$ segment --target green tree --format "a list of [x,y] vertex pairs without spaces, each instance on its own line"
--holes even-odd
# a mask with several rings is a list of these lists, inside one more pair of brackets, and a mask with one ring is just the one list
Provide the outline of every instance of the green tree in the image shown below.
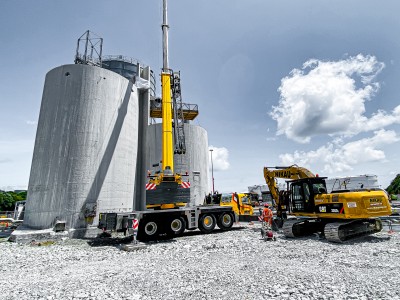
[[15,202],[19,201],[26,200],[27,191],[23,191],[22,192],[16,193],[12,191],[5,192],[0,190],[0,211],[13,211],[15,207]]
[[400,174],[397,174],[397,175],[392,181],[388,187],[387,186],[386,191],[390,194],[400,194]]
[[19,201],[25,200],[24,199],[20,193],[16,193],[11,191],[9,192],[8,192],[12,197],[14,201],[14,202]]
[[17,194],[20,195],[22,198],[22,200],[26,200],[27,196],[27,191],[23,191]]
[[12,210],[14,206],[14,199],[10,193],[2,191],[0,191],[0,211],[5,211]]

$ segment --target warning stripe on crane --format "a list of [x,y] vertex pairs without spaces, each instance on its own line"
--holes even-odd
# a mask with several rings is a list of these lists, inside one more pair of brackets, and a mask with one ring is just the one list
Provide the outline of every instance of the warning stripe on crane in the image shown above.
[[138,219],[133,219],[132,226],[133,229],[136,230],[138,229],[139,222]]
[[181,187],[184,188],[190,188],[190,182],[182,182]]
[[147,183],[146,186],[146,190],[155,190],[156,188],[156,184],[152,183]]

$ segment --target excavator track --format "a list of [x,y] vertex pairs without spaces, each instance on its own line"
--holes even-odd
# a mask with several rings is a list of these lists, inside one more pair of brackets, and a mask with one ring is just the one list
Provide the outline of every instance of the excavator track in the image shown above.
[[319,231],[321,227],[319,222],[315,220],[311,219],[294,219],[292,220],[286,220],[283,225],[282,228],[283,232],[286,237],[292,238],[305,236],[310,235],[314,233]]
[[331,242],[342,243],[357,238],[379,232],[382,230],[382,223],[380,219],[365,219],[363,220],[354,220],[346,222],[335,222],[326,224],[324,230],[324,234],[326,239]]
[[297,220],[289,220],[285,221],[282,227],[283,232],[286,237],[288,237],[292,238],[296,237],[296,236],[293,231],[293,229],[295,226],[295,224],[300,222],[302,221],[295,219]]

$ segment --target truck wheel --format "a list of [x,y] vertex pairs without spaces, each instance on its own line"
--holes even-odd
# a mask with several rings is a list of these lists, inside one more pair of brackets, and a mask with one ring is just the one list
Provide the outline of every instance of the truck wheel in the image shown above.
[[184,218],[182,217],[179,217],[172,219],[170,223],[170,230],[173,236],[178,236],[182,235],[185,230],[186,226],[186,223]]
[[216,225],[216,220],[214,215],[212,214],[204,214],[206,215],[202,215],[199,221],[199,230],[203,233],[209,233],[213,231]]
[[233,218],[232,214],[228,213],[222,213],[219,217],[217,223],[218,227],[223,230],[227,230],[231,228],[232,227],[234,222],[234,218]]

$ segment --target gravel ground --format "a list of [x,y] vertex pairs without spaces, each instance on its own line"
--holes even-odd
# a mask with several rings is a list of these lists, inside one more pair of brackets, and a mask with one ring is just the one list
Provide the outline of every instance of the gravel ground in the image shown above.
[[66,240],[47,245],[9,243],[4,238],[0,244],[0,299],[233,299],[400,299],[400,232],[390,233],[386,231],[346,244],[333,244],[314,236],[295,240],[286,238],[278,232],[276,241],[262,241],[260,233],[260,224],[250,225],[243,223],[235,226],[231,231],[205,235],[193,232],[183,237],[168,241],[149,243],[146,249],[133,252],[119,250],[119,241],[103,243],[81,240]]

